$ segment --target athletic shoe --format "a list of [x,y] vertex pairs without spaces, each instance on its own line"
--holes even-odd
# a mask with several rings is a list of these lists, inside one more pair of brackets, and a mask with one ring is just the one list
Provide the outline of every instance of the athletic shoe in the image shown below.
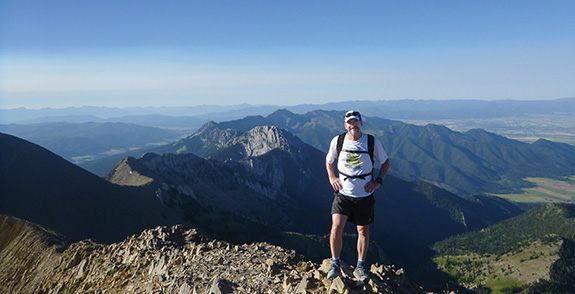
[[327,273],[327,278],[331,280],[331,279],[335,279],[336,277],[341,276],[341,270],[339,264],[333,262],[329,269]]
[[368,279],[369,277],[365,270],[364,266],[358,266],[354,271],[353,273],[355,277],[356,278],[361,281],[364,281]]

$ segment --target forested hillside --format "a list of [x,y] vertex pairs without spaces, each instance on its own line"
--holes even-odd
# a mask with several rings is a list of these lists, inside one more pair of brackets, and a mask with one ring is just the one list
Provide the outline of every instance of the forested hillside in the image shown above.
[[434,244],[433,248],[437,254],[435,261],[439,267],[470,288],[480,289],[484,288],[503,292],[524,290],[530,293],[573,293],[575,289],[575,205],[567,204],[547,204],[535,208],[519,216],[504,221],[488,228],[448,238]]
[[463,235],[450,237],[443,241],[436,243],[433,248],[440,254],[446,254],[457,255],[470,253],[485,254],[501,254],[516,249],[522,243],[544,238],[552,234],[559,236],[565,239],[575,241],[575,205],[565,204],[549,204],[539,206],[519,216],[501,222],[501,223],[479,231],[470,232]]

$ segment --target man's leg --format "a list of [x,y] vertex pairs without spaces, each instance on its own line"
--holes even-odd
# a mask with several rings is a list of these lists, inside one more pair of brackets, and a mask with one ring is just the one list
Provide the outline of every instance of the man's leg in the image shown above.
[[348,218],[347,216],[340,214],[332,214],[332,226],[330,234],[330,247],[332,255],[332,264],[329,269],[327,273],[327,279],[333,279],[341,275],[340,262],[340,257],[343,245],[343,231]]
[[367,253],[369,245],[369,224],[367,225],[359,225],[357,226],[358,238],[357,247],[358,255],[358,259],[361,260],[365,260],[366,258]]
[[332,214],[332,225],[330,235],[330,246],[332,258],[338,258],[340,257],[343,245],[343,234],[344,228],[348,218],[347,216],[340,214]]
[[358,262],[355,270],[354,271],[354,276],[358,279],[362,281],[366,281],[369,277],[365,268],[365,261],[369,244],[369,225],[357,225],[358,239],[357,247],[358,255]]

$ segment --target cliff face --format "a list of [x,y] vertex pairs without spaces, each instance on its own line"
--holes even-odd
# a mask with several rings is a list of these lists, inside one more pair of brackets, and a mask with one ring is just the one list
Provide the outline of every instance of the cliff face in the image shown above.
[[[329,215],[311,225],[306,220],[316,216],[318,211],[329,207],[332,199],[331,187],[324,180],[322,186],[318,183],[325,178],[324,155],[318,150],[306,144],[289,132],[274,126],[256,127],[242,134],[218,129],[215,125],[207,124],[202,130],[190,137],[174,148],[181,150],[191,147],[207,152],[204,158],[188,153],[175,154],[176,150],[164,150],[174,152],[161,155],[149,152],[140,158],[127,158],[120,162],[105,178],[110,182],[120,185],[141,186],[145,189],[152,190],[162,203],[170,207],[183,207],[192,200],[198,203],[250,218],[283,230],[301,232],[304,227],[304,233],[323,234],[329,225]],[[205,134],[213,134],[217,137],[205,138]]]
[[92,292],[115,293],[178,293],[182,294],[201,293],[329,293],[425,293],[422,289],[407,280],[402,269],[396,269],[392,266],[372,265],[372,279],[367,284],[358,284],[350,279],[352,268],[344,264],[344,277],[330,281],[324,278],[329,265],[328,259],[322,265],[303,260],[292,251],[265,243],[237,245],[210,239],[201,235],[196,230],[185,230],[182,226],[158,227],[129,237],[122,242],[105,245],[86,240],[66,246],[58,235],[26,222],[8,217],[0,216],[1,241],[0,254],[0,293],[88,293]]
[[300,155],[306,148],[306,144],[290,133],[275,126],[257,126],[251,130],[231,140],[226,144],[227,146],[240,145],[243,149],[242,155],[246,157],[254,157],[262,155],[274,149],[278,149],[286,151],[295,156]]
[[209,157],[225,163],[236,170],[241,170],[246,176],[239,179],[246,186],[271,199],[283,198],[300,199],[304,194],[327,195],[331,194],[329,190],[318,188],[318,179],[325,178],[324,156],[320,151],[308,145],[287,131],[274,126],[258,126],[230,140],[226,145],[210,155]]

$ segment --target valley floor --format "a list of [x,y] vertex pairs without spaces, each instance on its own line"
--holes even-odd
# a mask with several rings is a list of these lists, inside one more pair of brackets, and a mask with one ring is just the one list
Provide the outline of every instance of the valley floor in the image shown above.
[[533,183],[535,187],[523,189],[523,193],[509,194],[494,194],[496,196],[516,202],[529,203],[541,203],[560,202],[575,203],[575,176],[572,176],[563,180],[557,180],[546,178],[526,178],[525,180]]
[[533,142],[541,138],[556,142],[566,143],[571,145],[575,145],[575,119],[569,114],[554,113],[556,114],[550,114],[530,115],[513,117],[473,119],[453,119],[431,120],[402,120],[402,121],[418,125],[435,124],[443,125],[453,130],[461,132],[465,132],[471,129],[479,128],[513,139],[529,143]]

